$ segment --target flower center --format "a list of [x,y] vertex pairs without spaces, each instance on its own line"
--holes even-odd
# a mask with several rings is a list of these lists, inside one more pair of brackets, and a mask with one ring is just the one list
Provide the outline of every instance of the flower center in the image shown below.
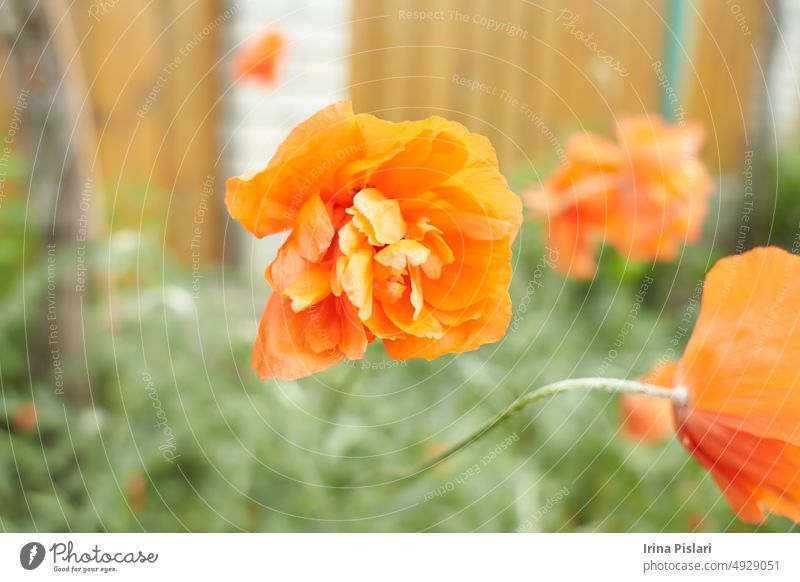
[[[359,312],[359,317],[366,321],[374,314],[374,300],[381,304],[390,320],[407,331],[415,329],[416,324],[425,319],[425,302],[423,297],[424,279],[435,280],[440,279],[443,266],[454,262],[455,258],[440,229],[430,224],[429,218],[411,210],[405,217],[400,201],[385,196],[378,188],[364,188],[354,195],[352,205],[344,211],[351,218],[338,229],[339,256],[336,261],[337,288],[341,288]],[[439,324],[417,331],[421,335],[430,337],[442,333]]]

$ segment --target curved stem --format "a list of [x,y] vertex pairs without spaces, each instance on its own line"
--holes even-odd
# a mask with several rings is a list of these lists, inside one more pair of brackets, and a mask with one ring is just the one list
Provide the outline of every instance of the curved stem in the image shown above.
[[401,480],[415,477],[466,448],[496,427],[502,424],[533,403],[561,393],[597,390],[610,393],[631,393],[642,394],[669,399],[679,405],[686,404],[686,391],[682,387],[671,389],[659,387],[635,381],[606,378],[579,378],[559,381],[525,393],[509,406],[486,422],[480,427],[441,453],[423,463],[412,470],[399,473],[393,480]]

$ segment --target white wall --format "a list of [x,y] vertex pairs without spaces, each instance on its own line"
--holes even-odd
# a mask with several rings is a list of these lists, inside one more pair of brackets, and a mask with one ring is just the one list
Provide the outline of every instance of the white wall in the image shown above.
[[[233,85],[226,97],[226,113],[223,130],[223,165],[228,176],[264,167],[288,132],[299,122],[328,104],[348,97],[350,26],[350,0],[228,0],[229,6],[237,6],[237,11],[227,31],[226,50],[239,46],[268,28],[276,28],[282,32],[288,42],[288,55],[284,62],[278,82],[275,86],[265,87],[253,81]],[[258,240],[243,231],[237,223],[228,227],[240,233],[238,255],[243,265],[251,264],[254,273],[260,277],[283,239],[282,234]],[[229,55],[227,73],[232,80]]]
[[779,29],[774,48],[775,52],[770,75],[769,97],[771,110],[766,110],[767,122],[774,127],[779,145],[795,144],[800,137],[800,79],[797,74],[800,69],[800,3],[796,0],[782,0],[779,7],[778,20]]

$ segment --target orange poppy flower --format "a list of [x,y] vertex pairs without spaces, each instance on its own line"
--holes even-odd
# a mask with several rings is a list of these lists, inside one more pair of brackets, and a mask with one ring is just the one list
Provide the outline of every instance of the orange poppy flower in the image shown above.
[[148,487],[148,479],[142,471],[137,470],[128,474],[125,487],[126,499],[131,510],[136,514],[141,511],[147,499]]
[[713,192],[713,184],[707,171],[697,157],[704,138],[702,130],[697,125],[669,126],[658,116],[644,116],[621,120],[617,127],[617,143],[587,132],[574,135],[566,146],[566,163],[549,178],[541,189],[529,191],[525,199],[534,214],[547,222],[548,244],[560,252],[555,268],[577,278],[590,278],[596,270],[596,248],[600,242],[606,242],[629,260],[675,260],[681,245],[698,240],[707,213],[708,199]]
[[800,522],[800,337],[800,258],[776,247],[757,249],[719,261],[707,276],[699,319],[672,379],[663,383],[686,392],[686,404],[673,407],[675,426],[682,444],[693,457],[709,471],[740,518],[753,523],[764,521],[766,510]]
[[28,432],[33,431],[36,426],[37,420],[37,412],[36,408],[32,402],[24,402],[18,406],[14,413],[12,420],[12,424],[17,431],[24,432]]
[[[673,432],[673,424],[670,400],[649,396],[643,394],[623,393],[620,398],[620,423],[623,434],[633,442],[641,442],[651,445],[659,444],[668,438]],[[665,364],[654,369],[647,375],[639,379],[643,383],[662,386],[669,383],[674,375],[676,364],[672,362],[665,362]]]
[[393,359],[434,358],[447,353],[468,351],[503,337],[510,319],[511,244],[521,223],[521,201],[508,189],[489,141],[458,124],[438,117],[396,124],[365,114],[354,115],[350,102],[340,102],[325,108],[292,130],[264,171],[228,180],[226,202],[230,214],[257,237],[286,230],[291,233],[265,274],[274,291],[262,316],[252,364],[262,378],[296,379],[322,370],[345,358],[361,359],[368,343],[379,337]]
[[254,41],[241,48],[236,55],[234,71],[236,76],[260,81],[266,84],[272,84],[276,82],[279,65],[286,52],[286,46],[284,38],[281,34],[275,31],[267,31]]

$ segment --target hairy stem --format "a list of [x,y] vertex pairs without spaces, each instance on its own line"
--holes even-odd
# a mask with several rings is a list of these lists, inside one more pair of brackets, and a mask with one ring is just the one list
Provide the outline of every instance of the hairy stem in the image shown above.
[[509,406],[471,433],[444,451],[413,469],[396,473],[391,480],[401,480],[416,477],[473,444],[490,431],[499,426],[533,403],[561,393],[589,391],[599,391],[611,393],[635,393],[670,399],[680,406],[686,403],[686,393],[684,388],[667,389],[635,381],[606,378],[578,378],[559,381],[525,393]]

